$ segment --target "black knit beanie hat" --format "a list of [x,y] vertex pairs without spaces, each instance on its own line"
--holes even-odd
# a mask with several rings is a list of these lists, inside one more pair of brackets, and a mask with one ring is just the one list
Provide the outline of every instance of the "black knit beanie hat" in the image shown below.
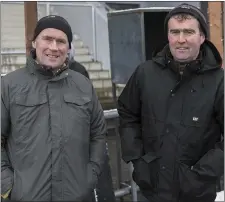
[[180,5],[171,10],[167,15],[164,22],[164,26],[167,33],[168,27],[168,22],[171,17],[175,15],[183,13],[188,14],[196,18],[198,21],[202,30],[205,35],[206,38],[208,38],[208,27],[206,19],[204,15],[201,11],[201,10],[196,7],[195,6],[184,3]]
[[37,23],[36,27],[34,31],[33,42],[40,33],[42,31],[47,28],[54,28],[60,30],[66,34],[68,39],[69,44],[69,48],[71,48],[71,44],[73,36],[71,27],[67,21],[67,20],[60,16],[54,15],[49,15],[40,19]]

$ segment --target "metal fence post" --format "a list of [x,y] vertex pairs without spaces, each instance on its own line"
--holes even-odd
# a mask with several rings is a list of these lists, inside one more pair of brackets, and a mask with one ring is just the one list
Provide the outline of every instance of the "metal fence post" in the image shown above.
[[132,178],[133,169],[133,165],[134,164],[130,163],[129,168],[130,174],[131,186],[131,190],[132,202],[137,202],[137,186],[135,182],[134,182]]
[[[0,26],[0,51],[1,49],[1,40],[2,42],[1,37],[1,32],[2,34],[1,27],[3,26]],[[0,64],[2,68],[2,54],[0,53],[1,54],[0,57]],[[1,0],[0,2],[0,17],[1,15]],[[2,18],[0,18],[0,24],[3,24],[1,22]],[[1,67],[1,71],[2,73],[2,69]]]
[[96,20],[95,11],[95,7],[93,6],[91,6],[92,10],[92,24],[93,38],[92,36],[93,44],[93,55],[95,62],[97,59],[97,54],[96,49],[97,51],[96,44]]
[[48,1],[46,4],[46,16],[50,15],[50,3]]
[[[118,186],[120,190],[122,186],[121,185],[122,180],[121,169],[121,152],[120,141],[119,141],[120,139],[118,126],[116,126],[115,130],[116,136],[116,140],[117,156],[117,176]],[[120,200],[122,202],[123,200],[121,197]]]

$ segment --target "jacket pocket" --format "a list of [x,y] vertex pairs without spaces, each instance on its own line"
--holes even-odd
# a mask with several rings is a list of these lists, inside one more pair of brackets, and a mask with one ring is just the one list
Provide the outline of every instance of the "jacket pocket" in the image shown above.
[[134,162],[134,170],[132,175],[133,177],[134,182],[135,181],[142,191],[156,190],[158,182],[159,163],[158,160],[160,157],[155,155],[155,153],[149,152],[148,153],[141,157],[141,158]]
[[89,97],[84,96],[84,97],[73,95],[75,94],[65,94],[64,97],[65,102],[74,104],[78,106],[81,106],[91,101]]
[[[68,93],[64,95],[64,102],[63,109],[64,113],[63,116],[64,122],[67,123],[67,127],[65,129],[65,133],[64,137],[66,141],[73,140],[78,144],[82,144],[84,143],[88,144],[89,140],[90,132],[90,117],[91,110],[90,112],[89,105],[91,100],[89,97],[85,96],[78,96],[74,94]],[[88,145],[83,145],[84,148]],[[72,134],[71,131],[75,131]]]
[[38,131],[38,130],[40,126],[39,124],[41,119],[46,116],[46,112],[47,98],[46,94],[42,94],[28,93],[30,94],[25,93],[21,93],[15,96],[15,102],[12,108],[11,114],[12,120],[12,124],[15,124],[17,127],[14,132],[15,132],[15,136],[13,138],[16,143],[20,143],[24,141],[29,134],[30,136],[30,132],[31,123],[36,123],[32,125],[32,129]]
[[68,115],[71,117],[76,117],[76,116],[80,118],[84,118],[84,119],[88,120],[87,118],[89,117],[88,108],[89,108],[88,103],[92,100],[88,97],[82,96],[84,97],[73,95],[75,94],[65,94],[64,96],[64,100],[67,105],[65,110],[66,110]]
[[32,95],[26,94],[22,95],[24,94],[19,94],[15,99],[16,104],[22,106],[29,107],[33,107],[41,105],[47,102],[47,98],[46,94],[42,94],[34,95],[36,94]]
[[191,169],[190,167],[184,164],[181,164],[180,169],[180,185],[181,193],[180,191],[181,198],[181,202],[182,200],[187,201],[214,201],[214,200],[216,196],[216,181],[212,180],[205,179],[199,176],[199,174]]
[[220,150],[222,149],[216,148],[218,149],[212,149],[207,152],[195,165],[194,168],[201,177],[201,178],[211,180],[218,180],[224,173],[224,151]]

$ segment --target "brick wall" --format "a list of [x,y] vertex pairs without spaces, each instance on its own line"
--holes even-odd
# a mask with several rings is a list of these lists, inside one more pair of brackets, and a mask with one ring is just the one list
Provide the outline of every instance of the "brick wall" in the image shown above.
[[222,58],[223,58],[224,54],[223,30],[224,29],[223,22],[223,2],[219,1],[215,1],[217,2],[208,2],[208,11],[210,34],[210,39],[214,44],[216,46],[220,53]]

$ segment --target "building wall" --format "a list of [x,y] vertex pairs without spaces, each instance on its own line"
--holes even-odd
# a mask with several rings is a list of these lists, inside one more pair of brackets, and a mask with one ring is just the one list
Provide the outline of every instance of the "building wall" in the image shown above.
[[211,2],[207,3],[209,4],[208,8],[209,18],[210,23],[209,26],[210,35],[210,39],[215,45],[219,51],[222,57],[224,57],[224,50],[223,37],[224,39],[223,32],[223,13],[222,15],[223,6],[222,2],[216,1],[218,2]]

